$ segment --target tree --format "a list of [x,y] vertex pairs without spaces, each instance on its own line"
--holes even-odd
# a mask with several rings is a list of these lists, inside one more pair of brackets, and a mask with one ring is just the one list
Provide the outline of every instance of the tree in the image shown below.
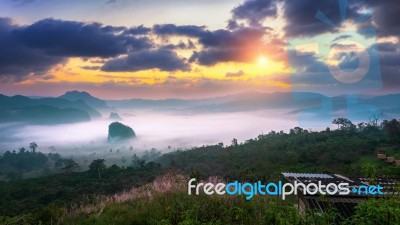
[[362,169],[364,174],[369,180],[371,184],[374,184],[376,181],[376,167],[372,164],[366,164],[362,166]]
[[399,142],[400,136],[400,121],[396,120],[397,119],[393,119],[389,121],[388,120],[384,120],[381,125],[383,128],[384,133],[387,135],[389,141],[394,143]]
[[333,120],[332,123],[338,125],[338,129],[348,131],[355,131],[356,129],[356,127],[349,119],[345,118],[337,118]]
[[74,161],[75,160],[70,159],[66,159],[62,161],[64,162],[63,163],[64,167],[62,169],[67,173],[71,173],[79,169],[80,168],[79,164]]
[[95,159],[97,160],[93,160],[91,164],[89,166],[89,171],[93,172],[97,172],[99,181],[101,178],[101,171],[106,169],[105,160],[103,159]]
[[38,146],[37,143],[33,142],[31,144],[30,142],[29,148],[33,151],[31,152],[35,152]]
[[231,142],[233,147],[237,147],[238,145],[238,140],[235,138],[233,138]]
[[132,161],[133,167],[142,167],[140,168],[144,167],[146,161],[144,159],[140,159],[135,153],[132,158]]
[[22,154],[26,152],[26,149],[24,147],[20,147],[22,148],[19,148],[19,153]]
[[373,111],[371,115],[369,117],[369,124],[376,127],[378,126],[378,122],[379,120],[382,116],[382,112],[378,111]]

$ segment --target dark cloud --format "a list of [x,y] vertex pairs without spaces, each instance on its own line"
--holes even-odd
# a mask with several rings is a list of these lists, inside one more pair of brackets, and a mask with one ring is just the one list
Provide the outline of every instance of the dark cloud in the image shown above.
[[10,19],[4,18],[0,18],[0,82],[16,82],[21,81],[30,76],[46,76],[48,71],[55,65],[65,62],[65,58],[57,56],[49,56],[41,49],[32,48],[19,40],[18,36],[14,32],[17,27],[13,25]]
[[22,41],[26,43],[29,47],[41,49],[45,50],[47,54],[52,55],[69,57],[73,56],[78,57],[103,57],[101,58],[113,57],[127,53],[129,49],[140,49],[152,47],[149,38],[135,38],[119,34],[115,34],[115,29],[120,30],[119,28],[111,29],[109,26],[105,27],[98,23],[86,23],[71,21],[66,21],[51,19],[44,19],[26,27],[24,27],[15,31],[15,35]]
[[196,62],[202,65],[210,66],[222,62],[249,62],[254,60],[254,55],[261,53],[266,46],[262,39],[266,32],[264,28],[258,28],[242,27],[232,31],[223,29],[214,31],[213,32],[209,31],[203,34],[199,39],[199,43],[203,45],[203,50],[199,52],[194,52],[190,58],[190,62]]
[[[252,28],[248,27],[237,29],[233,31],[227,30],[222,29],[211,32],[207,32],[202,35],[199,40],[199,43],[206,47],[231,47],[236,46],[251,45],[255,44],[260,43],[263,36],[266,32],[265,29]],[[256,41],[255,43],[251,42]]]
[[190,66],[173,51],[166,49],[158,49],[156,50],[144,50],[131,53],[127,56],[122,58],[113,59],[108,61],[102,66],[102,70],[108,72],[137,71],[151,69],[158,69],[162,71],[190,71]]
[[336,41],[347,39],[353,37],[350,35],[339,35],[341,36],[337,37],[333,40],[331,41],[334,42],[338,42]]
[[122,26],[111,26],[107,25],[109,26],[103,26],[101,29],[102,31],[112,33],[118,33],[126,30],[126,27]]
[[[242,4],[232,10],[232,14],[234,19],[242,19],[248,21],[249,25],[254,27],[261,26],[263,21],[268,17],[273,17],[277,15],[277,8],[275,0],[247,0]],[[232,28],[237,27],[237,23],[231,20],[228,26]]]
[[[0,82],[16,82],[24,80],[34,76],[45,76],[51,68],[58,64],[65,63],[69,57],[81,57],[86,60],[91,57],[106,58],[114,57],[125,54],[153,47],[152,41],[147,37],[135,37],[125,32],[143,32],[147,29],[142,26],[128,29],[124,27],[104,26],[98,23],[88,23],[50,19],[45,19],[26,26],[21,26],[13,24],[11,20],[6,18],[0,18],[0,60]],[[87,68],[83,69],[95,69],[95,67]]]
[[383,85],[384,90],[394,91],[398,92],[400,81],[400,68],[399,64],[400,60],[400,43],[395,43],[386,42],[384,43],[378,43],[376,46],[378,49],[379,58],[382,77]]
[[398,0],[386,0],[382,1],[368,0],[364,0],[362,1],[358,1],[362,4],[366,4],[370,9],[371,7],[373,12],[372,14],[372,18],[376,27],[378,36],[400,36],[400,21],[399,19],[400,5]]
[[380,52],[394,52],[398,51],[400,47],[399,43],[395,44],[396,43],[387,42],[383,42],[381,43],[376,43],[375,46]]
[[141,26],[132,27],[126,30],[125,32],[126,34],[137,35],[143,35],[148,34],[151,30],[151,28],[145,27],[143,25],[139,25]]
[[205,50],[198,52],[194,52],[191,57],[190,56],[189,62],[196,62],[202,65],[211,66],[221,62],[241,62],[250,61],[249,57],[251,57],[250,53],[245,50],[246,49],[240,48],[213,48],[211,49]]
[[164,46],[160,47],[162,48],[169,49],[183,49],[181,50],[193,49],[195,48],[195,44],[190,40],[189,39],[187,43],[186,43],[182,41],[181,41],[177,44],[168,44]]
[[[288,22],[284,30],[288,37],[299,36],[311,36],[322,33],[329,32],[336,32],[341,22],[341,16],[339,8],[339,1],[335,0],[326,0],[322,1],[312,0],[304,0],[300,1],[296,0],[285,0],[284,7],[284,16]],[[398,0],[387,0],[383,1],[369,0],[356,0],[348,2],[345,18],[350,21],[358,23],[359,33],[371,38],[372,33],[363,33],[363,29],[368,28],[376,28],[378,36],[398,36],[400,33],[400,20],[397,18],[400,11],[400,5]],[[316,18],[316,12],[320,11],[333,23],[334,27],[331,26],[323,22]],[[370,18],[365,14],[360,13],[364,10],[370,10]]]
[[328,66],[323,62],[318,59],[316,55],[309,53],[311,54],[303,54],[289,49],[288,54],[289,62],[290,66],[296,69],[297,73],[316,73],[314,74],[323,73],[327,71],[328,71]]
[[190,25],[178,26],[174,24],[164,24],[162,25],[155,25],[153,28],[153,32],[158,35],[178,35],[192,37],[201,37],[208,31],[206,31],[204,26],[198,26]]
[[156,25],[153,29],[154,33],[161,35],[177,35],[195,38],[198,38],[198,43],[204,47],[201,51],[193,53],[189,60],[191,63],[196,62],[202,65],[210,66],[222,62],[248,62],[254,60],[254,53],[261,50],[265,45],[262,39],[267,32],[267,28],[259,27],[238,27],[237,29],[231,30],[221,29],[213,31],[206,30],[205,27],[195,26],[178,26],[171,24],[167,24],[163,25]]
[[394,66],[399,68],[397,69],[400,69],[399,65],[400,59],[400,45],[399,43],[395,43],[385,42],[386,43],[381,43],[377,44],[377,45],[379,52],[379,57],[381,66]]
[[[284,29],[286,36],[290,37],[297,36],[311,36],[327,32],[333,32],[337,31],[337,27],[341,25],[341,16],[339,8],[339,1],[335,0],[325,0],[321,1],[317,0],[285,0],[284,9],[284,15],[287,21],[287,24]],[[347,7],[346,15],[346,19],[354,19],[360,16],[357,12],[359,8],[357,4],[352,4]],[[321,11],[335,26],[333,27],[327,24],[316,18],[316,12]]]
[[245,74],[243,70],[240,70],[236,72],[229,72],[225,74],[225,77],[240,77],[244,75]]

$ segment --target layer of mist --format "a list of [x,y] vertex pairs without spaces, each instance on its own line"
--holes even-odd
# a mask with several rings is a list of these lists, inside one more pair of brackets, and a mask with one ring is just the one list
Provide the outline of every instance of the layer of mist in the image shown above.
[[185,115],[169,113],[157,113],[145,111],[127,111],[118,113],[124,118],[120,122],[134,129],[137,137],[129,141],[116,143],[107,143],[108,125],[114,121],[104,119],[81,123],[57,125],[31,125],[14,123],[0,124],[0,154],[6,151],[18,150],[19,147],[28,146],[30,142],[36,142],[39,146],[39,152],[57,152],[64,156],[84,156],[103,157],[115,154],[131,154],[155,148],[163,152],[194,147],[198,146],[216,144],[222,142],[226,145],[230,145],[232,139],[236,138],[240,142],[256,137],[262,133],[267,133],[272,130],[281,131],[287,131],[297,125],[297,119],[293,116],[284,116],[282,111],[263,110],[250,112]]

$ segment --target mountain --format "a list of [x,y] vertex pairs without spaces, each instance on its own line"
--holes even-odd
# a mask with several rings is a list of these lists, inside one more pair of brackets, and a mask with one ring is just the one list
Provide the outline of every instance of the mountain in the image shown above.
[[101,116],[98,112],[81,100],[73,102],[65,99],[53,98],[47,98],[33,99],[19,95],[10,97],[0,94],[0,100],[1,122],[17,122],[22,121],[26,122],[57,123],[90,121],[91,119],[101,117]]
[[85,102],[88,105],[94,108],[99,109],[104,108],[108,108],[106,101],[102,100],[98,98],[94,97],[87,92],[81,91],[83,92],[77,91],[69,91],[62,95],[57,98],[64,99],[71,101],[77,101],[81,100]]
[[313,93],[301,93],[281,92],[271,93],[249,92],[244,93],[213,98],[189,100],[175,99],[154,100],[140,99],[119,100],[107,101],[108,105],[118,108],[147,109],[152,109],[156,110],[161,109],[166,110],[170,109],[175,111],[177,109],[196,113],[219,112],[230,112],[247,111],[265,109],[294,108],[309,107],[316,107],[320,103],[320,99],[325,96]]
[[114,122],[109,125],[108,134],[108,141],[110,142],[114,142],[116,141],[130,139],[136,137],[136,135],[132,128],[121,123],[117,122]]
[[356,115],[363,120],[367,120],[374,113],[372,109],[379,109],[382,114],[382,119],[388,119],[396,117],[400,114],[400,94],[392,94],[376,96],[367,96],[363,95],[355,96],[354,103],[348,103],[349,99],[347,95],[340,95],[332,97],[325,96],[317,93],[305,92],[277,92],[271,93],[251,92],[244,93],[213,98],[188,100],[178,99],[165,99],[159,100],[137,99],[119,100],[107,101],[108,105],[117,108],[123,108],[135,110],[139,109],[157,111],[166,111],[186,113],[212,113],[239,112],[261,110],[285,110],[287,114],[312,113],[319,113],[324,110],[322,105],[327,103],[331,105],[331,109],[324,108],[331,111],[332,116],[339,117],[346,116],[349,109],[352,110],[352,115]]
[[0,108],[0,122],[24,122],[44,124],[57,124],[66,123],[87,122],[91,120],[90,116],[87,112],[77,109],[69,108],[61,109],[51,106],[30,106],[26,107],[10,109]]
[[119,121],[123,120],[122,119],[119,115],[118,113],[112,112],[111,111],[109,118],[109,120]]

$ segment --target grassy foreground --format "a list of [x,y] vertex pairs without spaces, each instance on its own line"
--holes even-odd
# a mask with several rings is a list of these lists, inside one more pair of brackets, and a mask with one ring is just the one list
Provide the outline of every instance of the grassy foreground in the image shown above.
[[[332,224],[336,221],[342,220],[334,210],[322,214],[311,212],[305,218],[301,217],[294,205],[294,198],[283,201],[276,197],[256,197],[249,201],[240,196],[207,196],[203,194],[198,196],[187,194],[186,185],[188,177],[174,174],[167,174],[158,178],[153,182],[138,188],[133,188],[128,191],[113,195],[99,197],[95,204],[75,205],[68,208],[61,208],[51,205],[37,212],[24,214],[14,217],[0,217],[0,223],[10,225],[41,224],[52,224],[83,225],[96,224],[100,225],[119,224],[145,225],[149,224],[172,224],[176,225],[221,224],[263,224],[267,225],[274,224],[278,225],[285,224]],[[341,222],[345,224],[400,224],[400,199],[392,198],[378,201],[371,200],[358,206],[356,215]],[[217,178],[213,177],[208,180],[218,182]]]

